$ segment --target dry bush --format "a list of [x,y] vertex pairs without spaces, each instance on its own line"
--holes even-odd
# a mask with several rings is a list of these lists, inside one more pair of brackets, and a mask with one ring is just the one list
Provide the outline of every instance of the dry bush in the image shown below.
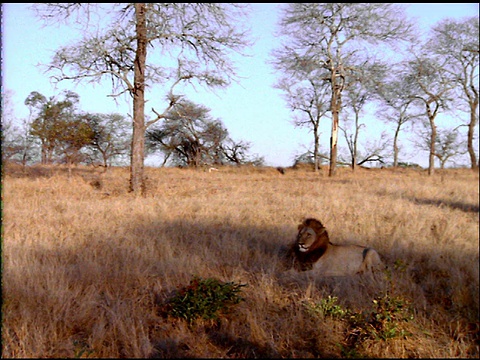
[[[138,199],[128,192],[128,169],[114,167],[105,172],[84,167],[74,168],[71,174],[59,167],[37,169],[6,168],[3,183],[3,258],[2,351],[3,357],[319,357],[479,357],[479,176],[470,170],[445,170],[430,178],[423,171],[405,170],[339,170],[335,178],[305,170],[287,171],[283,176],[274,168],[222,168],[217,172],[186,169],[147,169],[147,195]],[[378,282],[362,278],[312,279],[307,273],[293,274],[282,270],[282,252],[295,238],[297,224],[306,216],[318,217],[327,228],[333,243],[353,242],[376,247],[389,268]],[[194,276],[246,284],[241,293],[244,300],[218,322],[198,321],[192,325],[162,315],[160,309],[176,290],[187,285]],[[384,320],[389,316],[395,317],[397,300],[405,301],[414,320]],[[310,310],[333,296],[339,301],[322,313]],[[371,314],[361,324],[342,315],[344,310],[352,314]],[[373,336],[373,325],[385,332],[384,339]],[[379,298],[389,302],[389,306],[375,307],[373,301]],[[372,314],[382,319],[382,324],[373,321]]]

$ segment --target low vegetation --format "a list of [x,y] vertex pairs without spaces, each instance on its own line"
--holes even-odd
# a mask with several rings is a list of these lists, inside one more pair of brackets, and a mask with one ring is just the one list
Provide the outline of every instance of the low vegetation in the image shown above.
[[238,294],[241,290],[242,284],[227,283],[223,283],[213,278],[205,279],[194,277],[188,286],[181,288],[172,298],[168,300],[163,309],[165,315],[177,318],[184,319],[191,324],[197,319],[214,320],[218,320],[221,313],[228,312],[232,306],[237,304],[243,300]]
[[[328,177],[327,170],[285,169],[284,173],[269,167],[222,167],[216,172],[178,168],[146,169],[146,197],[139,197],[128,192],[129,169],[125,168],[98,169],[79,167],[70,170],[57,166],[18,167],[6,163],[3,180],[2,287],[2,358],[38,357],[255,358],[363,357],[402,358],[479,358],[479,173],[466,169],[440,169],[431,177],[423,169],[358,169],[354,174],[348,169],[338,169],[336,178]],[[317,217],[327,227],[332,243],[358,243],[375,247],[389,268],[376,280],[365,278],[312,278],[309,274],[284,271],[282,257],[289,244],[294,241],[298,225],[304,217]]]

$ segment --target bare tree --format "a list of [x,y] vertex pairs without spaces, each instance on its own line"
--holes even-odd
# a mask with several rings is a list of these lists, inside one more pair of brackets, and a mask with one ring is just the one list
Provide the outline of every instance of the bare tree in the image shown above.
[[273,52],[276,59],[273,63],[276,68],[282,70],[283,76],[275,86],[284,91],[286,100],[289,108],[296,113],[293,123],[296,127],[304,127],[308,128],[312,131],[314,148],[313,152],[314,170],[316,173],[319,168],[319,145],[320,133],[319,128],[321,119],[326,116],[329,110],[329,104],[330,100],[328,84],[319,78],[315,65],[310,62],[308,58],[301,57],[291,49],[287,48]]
[[[232,51],[239,52],[248,44],[245,32],[236,28],[245,14],[245,5],[240,4],[208,3],[186,3],[80,4],[49,4],[35,5],[41,18],[55,21],[77,14],[76,20],[87,26],[91,20],[90,14],[94,6],[103,19],[104,24],[96,33],[86,34],[80,42],[57,50],[49,67],[50,71],[56,71],[55,79],[59,81],[66,80],[99,82],[106,78],[112,81],[113,97],[127,92],[133,100],[133,128],[131,158],[130,188],[136,195],[144,192],[145,131],[150,125],[164,118],[182,96],[174,93],[177,84],[198,82],[208,87],[225,87],[237,76],[228,57]],[[147,97],[160,103],[164,110],[159,112],[152,108],[153,115],[149,121],[145,121],[145,105]],[[150,96],[156,83],[163,87],[166,102],[162,104],[161,98]],[[152,52],[152,57],[157,61],[148,61],[147,50]]]
[[411,83],[405,80],[403,72],[398,69],[391,71],[389,78],[384,79],[383,83],[377,88],[377,94],[380,99],[380,104],[376,113],[379,118],[388,123],[393,123],[395,127],[393,139],[393,167],[399,167],[399,139],[400,133],[405,124],[410,123],[421,115],[415,114],[411,111],[410,107],[413,97],[413,87]]
[[433,176],[434,170],[435,148],[437,133],[436,117],[441,110],[447,110],[451,100],[450,95],[456,83],[449,74],[443,70],[444,63],[439,63],[437,59],[432,56],[422,55],[424,56],[416,56],[414,60],[407,62],[406,79],[414,88],[414,95],[412,95],[412,104],[416,104],[423,110],[423,114],[427,117],[430,130],[429,163],[428,174]]
[[209,114],[210,110],[205,107],[186,100],[180,100],[168,113],[164,122],[158,127],[147,131],[147,139],[151,148],[160,147],[160,150],[165,153],[167,157],[173,156],[173,159],[184,165],[192,167],[197,167],[203,164],[216,164],[221,163],[221,145],[228,136],[228,132],[223,125],[220,120],[213,119]]
[[1,134],[1,142],[2,158],[2,162],[4,162],[12,159],[18,155],[22,153],[22,147],[20,141],[20,132],[18,128],[14,123],[12,118],[2,113]]
[[250,164],[256,166],[263,166],[265,161],[262,157],[255,154],[250,154],[251,143],[242,140],[236,141],[228,137],[225,141],[221,146],[221,148],[223,155],[227,161],[233,164],[238,165]]
[[29,132],[30,132],[29,124],[28,120],[22,120],[21,127],[16,124],[18,121],[15,117],[11,101],[12,91],[7,89],[7,90],[2,91],[1,108],[2,112],[1,133],[1,139],[2,161],[7,161],[9,160],[19,162],[24,166],[32,159],[32,153],[31,151],[34,144]]
[[358,146],[360,129],[366,125],[360,122],[360,118],[364,110],[366,104],[367,104],[376,98],[378,85],[385,76],[385,67],[377,63],[370,65],[368,64],[358,69],[348,77],[349,83],[345,86],[344,106],[346,110],[344,120],[345,125],[349,125],[348,119],[353,115],[353,134],[349,134],[347,126],[342,127],[340,125],[339,128],[344,134],[351,156],[351,165],[352,171],[355,171],[358,160]]
[[260,159],[252,158],[248,152],[251,144],[243,141],[234,141],[229,135],[227,130],[221,120],[212,118],[210,114],[210,109],[182,98],[166,116],[165,121],[159,126],[154,127],[147,131],[146,136],[148,149],[151,153],[160,150],[165,154],[163,166],[169,160],[177,164],[192,167],[197,167],[201,165],[222,165],[228,163],[238,165],[249,163],[259,164]]
[[302,59],[308,59],[308,63],[315,67],[318,72],[318,79],[326,82],[329,86],[330,100],[330,110],[332,118],[332,131],[330,143],[330,164],[329,175],[334,176],[337,158],[337,146],[339,115],[342,108],[342,94],[351,71],[369,61],[369,53],[375,52],[375,48],[364,46],[367,44],[376,45],[380,43],[396,42],[400,39],[409,39],[410,26],[407,22],[403,10],[398,4],[384,3],[291,3],[286,5],[280,24],[280,32],[288,38],[288,44],[281,47],[292,49]]
[[444,71],[450,73],[456,80],[459,86],[461,100],[467,105],[470,118],[468,124],[467,145],[472,169],[478,170],[478,164],[473,143],[476,125],[478,124],[479,88],[479,74],[478,70],[479,66],[479,19],[477,15],[461,20],[445,19],[441,21],[433,27],[431,37],[427,46],[433,52],[446,60],[444,67]]
[[[293,164],[292,167],[295,168],[302,165],[308,165],[314,167],[315,162],[314,155],[314,151],[310,150],[309,148],[305,147],[301,152],[294,156],[293,160]],[[320,151],[320,149],[319,148],[317,156],[317,160],[319,167],[322,165],[322,161],[324,160],[328,162],[329,158],[328,153]]]
[[[361,128],[365,127],[365,123],[360,123],[360,108],[353,106],[353,113],[354,119],[353,124],[353,134],[349,132],[347,127],[349,124],[348,117],[344,120],[345,126],[339,126],[339,128],[342,132],[347,143],[347,144],[351,159],[350,164],[352,171],[355,171],[357,163],[359,133]],[[364,102],[365,98],[363,96],[357,99],[360,103]]]
[[354,133],[350,134],[346,128],[340,127],[341,130],[347,143],[349,153],[350,161],[341,161],[342,164],[348,164],[353,169],[366,163],[375,163],[385,164],[386,151],[390,142],[386,134],[382,133],[380,137],[377,141],[367,141],[363,146],[363,150],[360,149],[361,145],[358,134],[360,129],[366,125],[358,123],[358,117],[356,117],[354,129]]
[[[447,162],[467,153],[468,151],[465,142],[460,138],[459,127],[451,129],[441,129],[437,130],[437,135],[435,139],[435,150],[434,155],[439,161],[441,169],[444,169]],[[419,140],[414,143],[420,149],[430,151],[431,134],[426,123],[418,135]]]
[[448,129],[443,131],[439,131],[436,140],[436,149],[435,156],[439,159],[442,170],[444,168],[447,161],[452,159],[459,155],[464,155],[467,151],[464,146],[464,142],[459,138],[459,134],[457,129]]
[[38,147],[34,138],[31,134],[31,123],[30,119],[22,119],[20,127],[12,124],[12,130],[11,137],[7,135],[7,138],[12,141],[6,141],[5,145],[2,142],[2,150],[6,151],[5,158],[7,159],[11,159],[21,164],[24,168],[36,159],[38,152]]

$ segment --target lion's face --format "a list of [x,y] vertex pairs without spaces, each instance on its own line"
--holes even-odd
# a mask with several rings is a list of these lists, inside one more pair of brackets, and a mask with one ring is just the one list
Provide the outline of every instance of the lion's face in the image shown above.
[[313,218],[309,218],[304,220],[298,227],[298,233],[296,243],[299,252],[306,253],[314,250],[319,254],[323,254],[327,247],[329,242],[328,234],[325,228],[321,222]]
[[297,237],[297,245],[300,252],[307,252],[317,239],[317,235],[313,229],[309,227],[304,227],[302,226],[299,230]]

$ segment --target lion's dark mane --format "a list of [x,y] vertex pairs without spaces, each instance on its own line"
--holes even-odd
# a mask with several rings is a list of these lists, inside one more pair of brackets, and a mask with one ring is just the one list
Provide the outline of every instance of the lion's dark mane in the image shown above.
[[307,252],[302,252],[300,251],[296,241],[291,246],[287,254],[287,258],[294,263],[293,264],[294,269],[298,271],[304,271],[311,270],[315,264],[325,252],[330,244],[328,233],[322,223],[316,219],[312,218],[307,218],[298,226],[299,232],[297,236],[298,237],[301,230],[306,227],[310,227],[314,230],[318,237],[316,241]]

